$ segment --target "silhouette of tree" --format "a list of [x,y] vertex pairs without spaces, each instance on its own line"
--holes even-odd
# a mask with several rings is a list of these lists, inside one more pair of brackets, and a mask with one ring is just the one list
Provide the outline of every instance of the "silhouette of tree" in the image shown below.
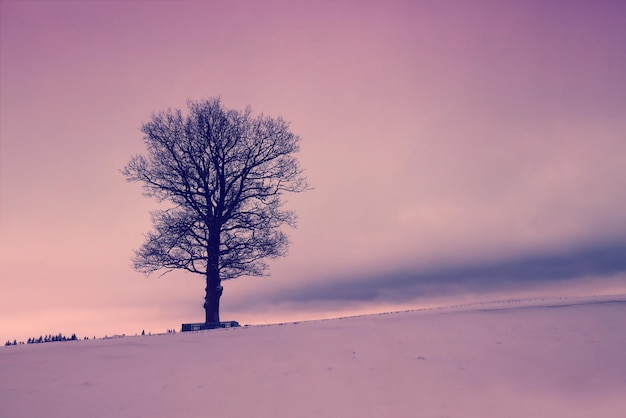
[[170,208],[152,212],[153,232],[149,233],[143,246],[134,253],[134,269],[149,274],[162,269],[165,274],[175,269],[182,269],[205,276],[205,323],[219,323],[219,303],[223,289],[220,281],[245,275],[263,276],[268,268],[265,260],[285,255],[288,244],[287,236],[279,228],[284,224],[295,226],[295,213],[283,209],[282,195],[287,192],[301,192],[309,188],[294,154],[298,152],[300,138],[289,131],[289,124],[279,117],[252,116],[250,108],[240,111],[224,108],[218,97],[198,102],[189,101],[187,116],[177,109],[153,114],[150,121],[141,126],[148,155],[134,155],[122,172],[129,182],[141,182],[146,195],[171,204]]

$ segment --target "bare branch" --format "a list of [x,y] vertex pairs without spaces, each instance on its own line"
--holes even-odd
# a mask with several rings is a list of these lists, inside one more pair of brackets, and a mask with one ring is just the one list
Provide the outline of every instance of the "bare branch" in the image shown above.
[[267,267],[265,260],[286,255],[288,238],[280,229],[284,225],[295,226],[295,213],[283,209],[285,193],[299,193],[309,188],[295,155],[299,150],[300,138],[289,130],[289,124],[282,119],[261,115],[254,117],[249,108],[239,111],[224,108],[218,97],[197,102],[189,101],[187,116],[180,110],[168,110],[154,114],[142,127],[147,154],[133,156],[122,172],[128,181],[141,183],[145,194],[162,202],[172,202],[173,208],[152,213],[153,231],[148,234],[142,247],[136,251],[133,260],[135,269],[148,274],[162,270],[165,274],[175,269],[181,269],[209,276],[213,270],[219,275],[215,280],[231,279],[243,275],[265,275]]

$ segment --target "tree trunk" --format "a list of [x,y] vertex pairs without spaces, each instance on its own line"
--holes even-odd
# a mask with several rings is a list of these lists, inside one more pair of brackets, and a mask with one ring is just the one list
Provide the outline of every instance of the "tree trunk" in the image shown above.
[[212,269],[207,272],[205,304],[204,303],[205,312],[205,324],[214,323],[220,323],[219,308],[219,304],[223,289],[221,285],[221,281],[219,277],[219,273]]
[[[206,291],[205,302],[204,306],[205,310],[205,324],[219,324],[220,320],[219,308],[219,304],[223,289],[221,285],[221,280],[219,267],[220,233],[220,225],[214,217],[208,224],[209,230],[209,236],[207,250]],[[215,213],[217,209],[212,210]]]

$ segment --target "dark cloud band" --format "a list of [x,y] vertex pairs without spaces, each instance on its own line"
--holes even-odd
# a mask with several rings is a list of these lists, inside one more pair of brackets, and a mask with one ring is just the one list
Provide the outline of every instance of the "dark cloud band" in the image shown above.
[[333,279],[320,280],[289,291],[275,293],[265,300],[269,303],[304,303],[327,302],[402,302],[425,296],[439,295],[467,291],[482,291],[515,288],[521,289],[530,286],[560,282],[587,277],[609,277],[626,271],[626,242],[587,248],[574,252],[525,257],[493,263],[462,265],[452,267],[446,266],[426,270],[417,268],[390,271],[386,274],[356,277],[346,276]]

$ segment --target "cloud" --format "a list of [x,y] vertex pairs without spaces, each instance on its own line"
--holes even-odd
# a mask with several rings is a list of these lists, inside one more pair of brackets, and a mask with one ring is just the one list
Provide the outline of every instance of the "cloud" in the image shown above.
[[332,302],[399,303],[406,302],[423,297],[438,296],[454,293],[491,291],[507,289],[522,289],[544,284],[567,283],[576,279],[591,277],[600,279],[626,273],[626,242],[621,242],[589,247],[575,251],[514,258],[496,262],[466,263],[455,265],[442,265],[432,268],[399,269],[381,273],[356,277],[346,275],[332,280],[329,278],[300,283],[299,287],[273,293],[259,299],[268,304],[295,303],[309,304]]

